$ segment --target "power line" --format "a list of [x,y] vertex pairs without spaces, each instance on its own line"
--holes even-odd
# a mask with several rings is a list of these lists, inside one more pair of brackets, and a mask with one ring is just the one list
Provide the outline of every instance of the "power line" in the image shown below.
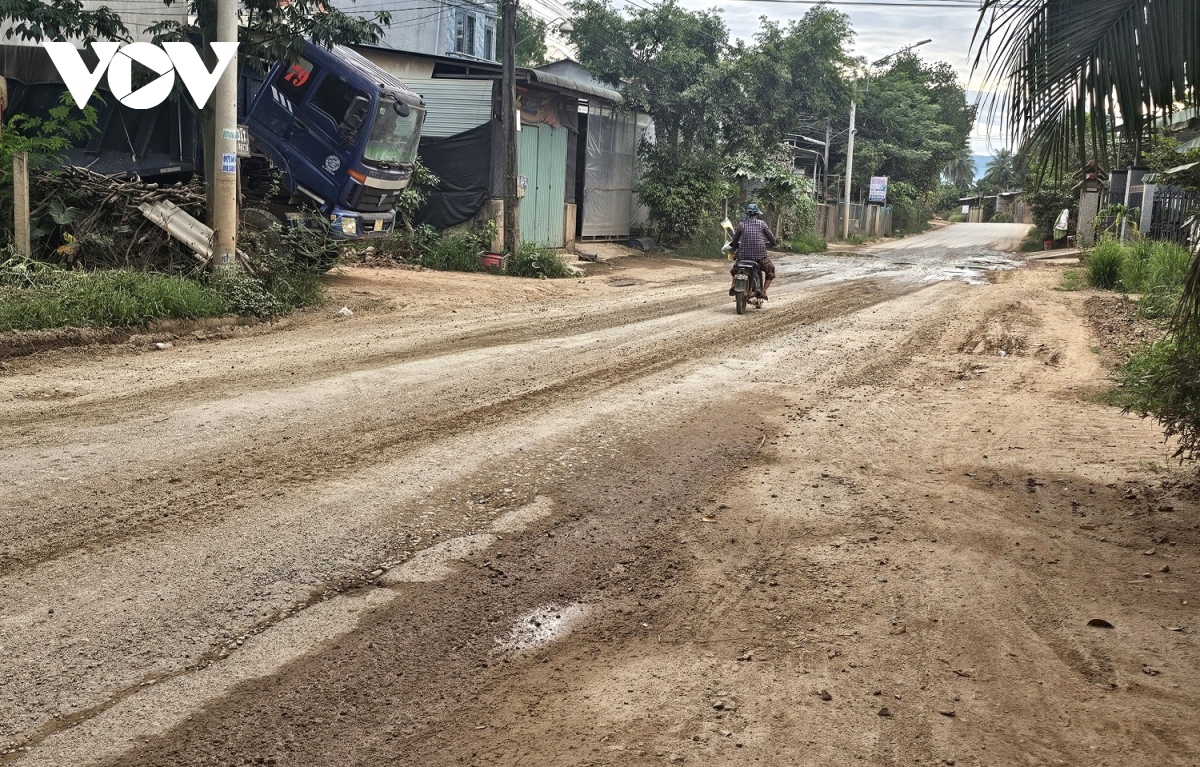
[[852,7],[856,6],[869,7],[918,8],[933,8],[962,10],[979,11],[979,7],[975,2],[955,0],[921,0],[914,2],[903,2],[899,0],[736,0],[736,2],[811,5],[826,5]]

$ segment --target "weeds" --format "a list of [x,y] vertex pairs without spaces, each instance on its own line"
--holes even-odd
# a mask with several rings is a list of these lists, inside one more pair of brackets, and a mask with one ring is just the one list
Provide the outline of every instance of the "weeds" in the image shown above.
[[1071,268],[1063,272],[1060,284],[1056,289],[1062,291],[1076,291],[1080,289],[1082,281],[1082,273],[1079,269]]
[[813,233],[799,235],[787,243],[789,249],[795,252],[802,253],[824,253],[827,249],[827,245],[826,241]]
[[1119,242],[1109,239],[1105,239],[1100,242],[1088,257],[1085,264],[1085,268],[1087,281],[1090,286],[1102,289],[1115,289],[1120,282],[1122,265],[1124,260],[1123,248]]
[[1045,250],[1045,245],[1040,230],[1036,226],[1030,228],[1025,237],[1020,244],[1018,248],[1019,252],[1033,252]]
[[21,286],[10,283],[0,286],[0,331],[44,329],[58,327],[102,327],[142,325],[156,319],[193,319],[230,314],[230,302],[220,291],[187,278],[122,269],[102,272],[71,272],[56,270],[57,274],[43,274],[32,284]]
[[571,270],[556,253],[553,249],[523,245],[518,252],[509,256],[506,261],[505,270],[510,276],[546,279],[562,278],[571,276]]
[[700,259],[720,259],[726,257],[722,250],[726,242],[724,232],[717,223],[710,226],[705,226],[687,242],[672,249],[671,254],[677,258]]
[[231,275],[172,275],[129,269],[90,271],[68,270],[17,256],[0,263],[0,331],[79,327],[86,328],[136,326],[163,319],[195,319],[236,314],[247,316],[274,316],[321,302],[324,294],[316,271],[296,267],[281,254],[256,261],[261,273],[254,275],[238,272]]

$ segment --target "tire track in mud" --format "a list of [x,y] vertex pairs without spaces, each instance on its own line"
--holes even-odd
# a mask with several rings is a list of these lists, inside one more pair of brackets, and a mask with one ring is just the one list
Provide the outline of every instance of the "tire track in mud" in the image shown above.
[[586,603],[595,606],[581,632],[615,639],[643,632],[639,624],[619,615],[620,608],[638,612],[664,597],[662,585],[681,574],[684,564],[675,550],[676,533],[687,521],[688,494],[699,494],[755,452],[762,424],[753,419],[726,425],[723,407],[716,406],[685,425],[662,427],[637,437],[614,456],[550,492],[556,507],[552,517],[459,562],[454,576],[435,583],[393,586],[399,592],[391,603],[364,617],[356,629],[269,676],[246,681],[195,713],[188,721],[102,764],[127,767],[243,762],[244,758],[302,766],[392,764],[400,752],[413,764],[443,763],[437,753],[462,711],[481,693],[522,677],[524,669],[562,651],[555,645],[515,652],[498,651],[496,637],[505,635],[513,621],[540,606]]
[[[600,349],[601,359],[579,367],[576,356],[560,364],[566,375],[541,381],[526,389],[507,393],[482,403],[444,409],[437,407],[463,398],[446,386],[392,418],[377,421],[365,413],[357,423],[334,423],[264,445],[264,432],[258,432],[259,444],[223,445],[172,458],[155,473],[144,472],[132,483],[123,477],[95,478],[82,487],[66,488],[56,486],[21,499],[15,514],[8,514],[9,528],[23,531],[23,540],[6,542],[0,550],[0,575],[9,575],[75,550],[94,550],[146,534],[212,525],[275,494],[277,486],[303,493],[303,488],[403,456],[414,445],[442,441],[491,428],[504,421],[534,413],[569,396],[576,398],[594,397],[608,389],[688,363],[712,358],[796,327],[846,315],[914,290],[910,287],[862,282],[837,286],[741,322],[720,320],[689,332],[680,341],[655,339],[634,349]],[[628,333],[612,340],[617,347],[640,339]],[[237,463],[237,475],[231,475],[224,462]]]
[[[423,326],[402,329],[406,339],[401,347],[378,353],[357,353],[351,358],[330,354],[291,370],[289,385],[431,359],[504,345],[569,338],[583,333],[608,330],[628,325],[632,321],[653,321],[685,312],[716,308],[726,300],[705,293],[661,299],[652,297],[632,308],[627,301],[591,304],[563,313],[532,316],[502,315],[503,325],[465,331],[433,329]],[[5,426],[18,427],[45,423],[47,419],[83,421],[90,425],[116,423],[133,413],[180,399],[180,391],[172,386],[141,392],[131,397],[93,402],[47,401],[38,403],[54,409],[25,414],[17,413],[5,417]],[[192,395],[220,391],[228,396],[278,385],[279,370],[273,367],[267,370],[188,377],[186,384]],[[395,323],[379,318],[369,318],[369,322],[353,328],[331,327],[329,333],[345,333],[346,343],[395,329]],[[292,324],[268,332],[287,333],[313,332],[310,325]],[[213,339],[227,343],[252,343],[255,337],[246,337]],[[392,342],[394,338],[382,337],[379,342]],[[122,331],[127,338],[131,331]]]

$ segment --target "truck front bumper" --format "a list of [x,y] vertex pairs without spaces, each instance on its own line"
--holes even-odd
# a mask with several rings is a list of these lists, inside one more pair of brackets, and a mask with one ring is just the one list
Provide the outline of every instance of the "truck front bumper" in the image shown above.
[[395,215],[392,211],[371,213],[351,211],[335,208],[329,217],[330,228],[334,237],[341,239],[371,239],[384,237],[392,233],[394,225]]

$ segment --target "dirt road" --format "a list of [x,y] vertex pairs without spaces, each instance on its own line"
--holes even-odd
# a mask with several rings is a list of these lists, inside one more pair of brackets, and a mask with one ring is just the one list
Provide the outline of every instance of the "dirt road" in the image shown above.
[[353,317],[323,311],[212,340],[186,335],[164,350],[136,343],[22,357],[0,371],[0,748],[2,765],[236,765],[997,764],[1198,765],[1200,528],[1194,475],[1172,468],[1158,429],[1098,402],[1108,383],[1079,293],[1054,291],[1060,273],[1001,252],[1025,227],[959,225],[858,255],[779,258],[780,279],[765,311],[735,316],[723,263],[630,258],[578,280],[545,282],[400,271],[345,270],[330,287]]

